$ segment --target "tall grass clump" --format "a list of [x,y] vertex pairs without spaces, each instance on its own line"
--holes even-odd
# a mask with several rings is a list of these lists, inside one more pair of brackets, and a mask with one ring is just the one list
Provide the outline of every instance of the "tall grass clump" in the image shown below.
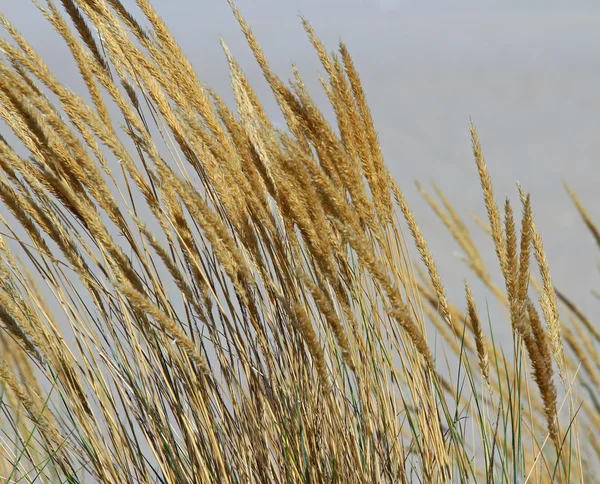
[[[480,223],[493,242],[502,280],[491,277],[465,223],[436,185],[435,196],[418,188],[458,244],[471,271],[462,300],[450,301],[428,245],[402,191],[386,167],[360,77],[345,45],[330,54],[306,20],[303,25],[324,69],[322,84],[336,120],[331,124],[295,70],[292,82],[283,82],[272,70],[252,31],[234,5],[230,5],[286,122],[280,130],[267,115],[250,82],[224,43],[235,102],[231,107],[200,80],[149,0],[136,0],[142,15],[138,21],[118,0],[32,0],[67,45],[87,90],[80,94],[68,89],[4,15],[0,19],[5,33],[0,42],[0,196],[2,200],[0,250],[0,478],[4,482],[324,483],[429,482],[594,482],[600,454],[600,384],[599,329],[566,295],[555,289],[534,215],[536,202],[519,186],[519,198],[498,205],[475,126],[471,126],[473,153],[489,220]],[[493,339],[498,325],[511,325],[514,345],[506,348]],[[597,242],[599,231],[572,189],[568,191]],[[489,316],[486,309],[489,300],[498,300],[505,317]],[[475,300],[473,284],[486,288],[487,299]]]

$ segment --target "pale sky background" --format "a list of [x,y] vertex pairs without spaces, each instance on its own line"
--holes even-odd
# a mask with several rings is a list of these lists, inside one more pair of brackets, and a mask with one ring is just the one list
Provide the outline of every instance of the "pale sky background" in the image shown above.
[[[434,179],[461,213],[486,216],[469,139],[469,117],[476,123],[499,203],[508,195],[517,203],[516,180],[531,194],[535,216],[545,244],[554,282],[594,318],[600,304],[589,292],[600,287],[600,280],[596,266],[598,251],[567,196],[561,182],[570,183],[596,221],[600,224],[600,95],[600,36],[598,25],[600,2],[514,1],[466,1],[460,2],[372,0],[238,0],[237,4],[253,30],[276,72],[286,79],[291,77],[290,63],[296,63],[313,93],[322,104],[325,100],[315,74],[323,71],[297,16],[305,15],[329,49],[335,49],[340,38],[348,45],[363,80],[388,165],[407,196],[433,252],[452,301],[463,308],[463,279],[476,280],[455,257],[458,248],[413,187],[416,179],[426,186]],[[231,102],[227,63],[218,41],[222,37],[256,86],[270,113],[278,119],[279,113],[225,0],[154,0],[154,4],[175,35],[201,78]],[[28,0],[0,0],[0,11],[9,18],[48,62],[61,80],[79,92],[84,92],[76,70],[59,38]],[[492,268],[497,267],[492,244],[474,223],[469,224]],[[484,306],[485,293],[475,293],[479,305]]]

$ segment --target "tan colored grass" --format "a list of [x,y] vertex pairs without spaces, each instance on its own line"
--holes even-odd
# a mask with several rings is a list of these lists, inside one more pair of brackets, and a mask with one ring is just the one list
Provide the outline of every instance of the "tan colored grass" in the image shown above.
[[488,215],[492,236],[502,272],[506,280],[508,269],[505,252],[505,244],[502,233],[500,217],[497,205],[494,198],[491,180],[483,155],[479,137],[473,124],[471,124],[471,132],[473,151],[479,174],[486,208]]
[[[556,463],[563,481],[571,463],[582,462],[586,448],[562,446],[588,422],[598,423],[598,408],[580,396],[597,393],[599,357],[587,334],[598,340],[593,324],[566,294],[556,295],[532,207],[535,201],[520,188],[522,215],[519,231],[512,203],[507,199],[502,220],[475,126],[470,135],[489,223],[480,223],[491,236],[503,279],[496,282],[467,226],[436,184],[435,199],[418,186],[420,192],[463,252],[468,267],[509,317],[490,315],[489,328],[510,323],[518,336],[513,349],[492,341],[485,322],[485,302],[465,283],[466,305],[450,301],[451,281],[443,281],[413,210],[386,167],[364,84],[344,42],[331,55],[305,18],[301,21],[325,71],[320,79],[330,106],[318,106],[296,67],[289,85],[277,76],[240,10],[228,2],[287,124],[284,130],[276,129],[252,84],[223,40],[224,64],[229,65],[233,106],[204,84],[149,0],[137,0],[141,18],[137,20],[119,0],[61,0],[35,4],[66,45],[83,81],[81,94],[69,89],[20,33],[0,14],[6,36],[0,39],[0,118],[8,133],[0,135],[0,198],[5,211],[0,218],[0,349],[11,358],[0,359],[0,378],[6,397],[1,414],[0,472],[26,482],[60,482],[69,478],[99,482],[405,482],[497,482],[529,474],[542,482],[550,479]],[[560,411],[553,361],[568,395],[568,411]],[[594,237],[596,227],[572,190],[568,192]],[[531,246],[542,278],[539,284],[531,274]],[[530,285],[537,293],[546,328],[530,298]],[[597,431],[590,429],[591,450],[600,448]],[[563,323],[558,314],[558,300],[567,317]],[[581,364],[582,376],[567,382]]]
[[558,313],[557,300],[550,274],[549,265],[544,253],[541,237],[532,221],[533,228],[532,238],[534,253],[540,272],[542,280],[543,291],[540,297],[540,305],[545,318],[549,334],[551,348],[553,356],[558,368],[558,372],[564,383],[566,376],[565,359],[563,346],[561,322]]
[[465,282],[465,287],[467,303],[467,309],[470,322],[473,329],[479,362],[479,366],[483,377],[490,392],[491,392],[490,369],[489,358],[480,321],[475,305],[472,293],[468,285]]

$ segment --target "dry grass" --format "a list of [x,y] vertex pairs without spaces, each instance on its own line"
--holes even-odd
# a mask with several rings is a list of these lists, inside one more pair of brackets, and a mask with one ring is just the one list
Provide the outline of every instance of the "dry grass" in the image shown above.
[[[83,97],[65,87],[8,20],[0,16],[8,40],[0,40],[0,116],[8,133],[0,135],[0,195],[4,213],[0,247],[0,478],[7,482],[347,482],[593,482],[600,454],[599,334],[592,321],[565,294],[555,291],[534,214],[535,201],[520,188],[519,206],[506,199],[502,221],[476,128],[471,126],[473,150],[489,221],[479,221],[493,241],[503,281],[494,281],[465,223],[436,185],[435,197],[418,188],[462,250],[473,279],[465,283],[466,301],[451,302],[414,214],[385,165],[363,86],[346,46],[330,54],[305,19],[303,24],[326,72],[321,80],[336,119],[330,124],[308,92],[297,70],[290,85],[278,78],[239,11],[230,5],[282,112],[288,129],[275,129],[243,71],[223,42],[236,104],[233,108],[202,84],[166,26],[147,0],[136,0],[144,18],[138,22],[118,0],[62,0],[60,7],[49,0],[35,4],[64,40],[88,90]],[[485,319],[470,287],[477,282],[506,310],[507,322]],[[492,325],[511,324],[515,345],[503,348],[494,339]],[[597,242],[599,231],[571,188],[568,192]],[[431,330],[443,336],[440,348],[430,341]]]

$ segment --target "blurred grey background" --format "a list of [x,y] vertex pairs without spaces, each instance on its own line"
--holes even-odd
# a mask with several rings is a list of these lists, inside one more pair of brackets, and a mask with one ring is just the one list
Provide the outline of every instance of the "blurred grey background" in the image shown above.
[[[595,245],[561,184],[568,181],[595,219],[600,223],[600,176],[599,167],[600,141],[600,34],[598,28],[599,2],[517,1],[465,1],[461,2],[378,0],[238,0],[237,4],[259,40],[275,71],[285,79],[292,77],[290,65],[295,62],[319,103],[326,103],[316,75],[323,71],[297,16],[305,15],[329,50],[336,49],[339,38],[348,45],[362,78],[388,165],[407,196],[433,252],[452,301],[463,309],[463,280],[476,281],[456,255],[459,249],[414,188],[417,179],[427,188],[435,180],[465,218],[471,213],[486,217],[470,143],[469,118],[477,125],[499,204],[508,195],[517,204],[516,180],[532,195],[534,213],[545,244],[555,284],[593,318],[600,304],[589,291],[600,288]],[[275,119],[282,119],[225,0],[154,0],[154,6],[170,27],[201,78],[231,102],[228,69],[219,41],[221,35],[244,69]],[[0,11],[13,22],[65,83],[82,94],[85,90],[62,42],[29,0],[0,0]],[[498,273],[492,244],[475,223],[470,222],[475,238],[490,265]],[[476,287],[478,305],[484,306],[486,293]],[[134,0],[125,0],[125,5],[136,11]],[[498,333],[510,335],[509,327],[498,328]]]

